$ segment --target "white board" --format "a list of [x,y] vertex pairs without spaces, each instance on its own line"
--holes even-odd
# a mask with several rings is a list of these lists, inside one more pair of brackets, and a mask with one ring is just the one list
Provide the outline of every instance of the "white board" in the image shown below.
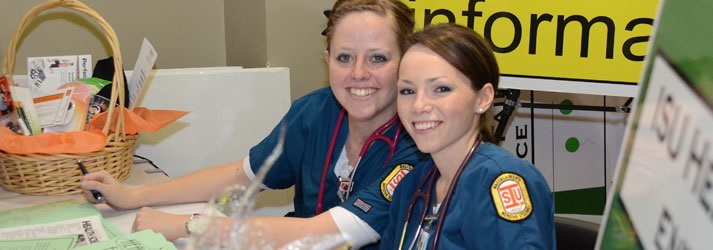
[[155,133],[141,133],[135,154],[150,159],[172,178],[176,178],[203,168],[231,162],[244,158],[250,148],[265,137],[287,111],[290,105],[289,68],[257,68],[245,69],[237,67],[162,69],[152,71],[137,102],[136,106],[154,109],[182,110],[190,113]]

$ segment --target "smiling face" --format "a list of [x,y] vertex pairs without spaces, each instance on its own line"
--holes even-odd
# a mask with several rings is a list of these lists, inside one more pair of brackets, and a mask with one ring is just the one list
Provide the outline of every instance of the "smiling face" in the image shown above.
[[480,115],[488,109],[492,100],[483,94],[492,90],[492,85],[487,84],[479,91],[474,90],[469,79],[445,60],[430,49],[417,43],[405,53],[401,63],[398,84],[398,112],[403,124],[409,133],[414,139],[420,151],[433,154],[435,158],[440,153],[461,155],[472,143],[478,131]]
[[347,111],[351,120],[358,121],[369,121],[373,120],[382,123],[392,117],[396,111],[395,105],[397,72],[400,58],[399,44],[395,33],[392,28],[393,21],[386,16],[379,15],[369,11],[362,11],[348,14],[343,17],[335,25],[329,48],[325,53],[325,59],[328,65],[331,88],[337,99]]

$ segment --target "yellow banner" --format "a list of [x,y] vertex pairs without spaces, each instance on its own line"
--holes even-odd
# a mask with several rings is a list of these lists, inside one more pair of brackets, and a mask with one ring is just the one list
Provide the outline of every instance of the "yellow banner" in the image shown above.
[[413,9],[418,27],[434,23],[453,22],[472,28],[481,34],[493,45],[503,75],[507,76],[634,84],[638,81],[643,65],[643,61],[653,29],[653,21],[658,5],[658,0],[599,0],[595,1],[551,0],[402,0]]

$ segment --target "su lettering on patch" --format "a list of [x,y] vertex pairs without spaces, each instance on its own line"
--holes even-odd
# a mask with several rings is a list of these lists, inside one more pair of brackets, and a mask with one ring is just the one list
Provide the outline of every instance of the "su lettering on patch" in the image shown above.
[[526,219],[532,212],[532,206],[528,191],[523,178],[519,175],[515,173],[502,173],[494,180],[491,186],[491,195],[498,215],[503,219],[510,221],[518,221]]
[[414,166],[406,163],[403,163],[396,166],[381,182],[380,188],[382,195],[387,201],[391,202],[394,191],[397,186],[400,182],[409,172],[413,170]]

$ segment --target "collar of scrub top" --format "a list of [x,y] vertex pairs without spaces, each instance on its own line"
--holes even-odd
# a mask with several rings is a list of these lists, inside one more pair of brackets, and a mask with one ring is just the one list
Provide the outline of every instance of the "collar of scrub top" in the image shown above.
[[[373,143],[378,140],[384,141],[389,146],[389,153],[384,163],[388,162],[395,152],[398,141],[402,128],[397,114],[388,121],[375,130],[364,143],[360,152],[354,168],[350,174],[349,185],[351,186],[353,182],[353,176],[357,169],[361,160]],[[320,184],[316,207],[316,214],[321,214],[324,210],[324,199],[326,179],[332,156],[340,128],[347,112],[342,108],[336,122],[334,130],[330,142],[323,168]],[[385,132],[395,124],[397,127],[393,138],[386,137]],[[346,198],[348,198],[349,193],[347,193]]]
[[[408,249],[412,249],[419,237],[419,234],[427,213],[431,198],[433,187],[440,174],[437,167],[433,166],[420,182],[409,204],[398,249],[403,249],[403,245],[407,228],[415,205],[420,198],[424,201],[424,206],[420,215],[418,226],[418,229]],[[481,143],[480,135],[478,135],[474,144],[470,149],[458,169],[441,204],[436,217],[437,225],[433,237],[433,244],[431,245],[431,249],[436,249],[447,211],[458,181],[463,171],[472,158],[475,152]],[[428,186],[426,191],[424,192],[423,188],[427,181],[428,179]]]

